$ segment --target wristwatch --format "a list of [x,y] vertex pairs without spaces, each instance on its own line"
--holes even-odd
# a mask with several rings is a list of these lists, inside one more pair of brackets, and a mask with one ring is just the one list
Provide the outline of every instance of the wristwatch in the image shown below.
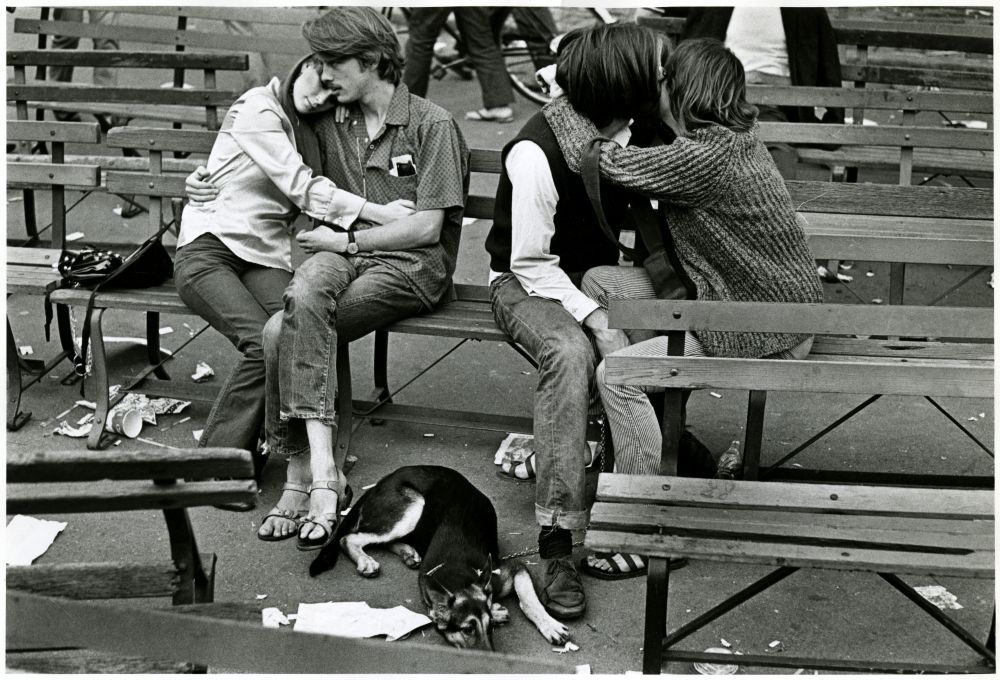
[[346,250],[347,253],[353,255],[357,254],[359,252],[359,248],[355,238],[355,234],[353,230],[348,230],[348,244]]

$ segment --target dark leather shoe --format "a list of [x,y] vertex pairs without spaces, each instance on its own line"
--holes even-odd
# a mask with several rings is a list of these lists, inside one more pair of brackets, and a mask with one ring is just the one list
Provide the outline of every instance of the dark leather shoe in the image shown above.
[[578,618],[586,612],[586,599],[583,585],[571,556],[566,556],[547,560],[541,596],[541,601],[544,607],[549,614],[559,619],[573,619]]

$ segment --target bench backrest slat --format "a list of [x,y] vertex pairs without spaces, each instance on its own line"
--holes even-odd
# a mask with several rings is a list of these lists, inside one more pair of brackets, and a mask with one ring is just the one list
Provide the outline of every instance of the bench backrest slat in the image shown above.
[[796,210],[807,212],[821,212],[851,214],[889,215],[936,218],[993,219],[993,189],[937,186],[903,186],[884,184],[863,184],[839,182],[789,180],[786,184]]
[[814,143],[854,146],[883,146],[981,150],[993,151],[993,130],[986,130],[937,128],[918,126],[878,126],[761,122],[759,136],[763,142]]
[[224,7],[202,6],[116,6],[96,9],[104,9],[125,15],[168,16],[223,21],[240,21],[265,24],[299,26],[305,21],[316,17],[321,13],[316,9],[306,9],[290,7]]
[[218,106],[228,107],[239,96],[239,92],[224,90],[206,89],[154,88],[113,88],[81,85],[69,87],[46,85],[8,85],[7,90],[7,100],[114,103],[130,103],[150,105]]
[[[137,27],[136,39],[142,42],[165,45],[238,51],[247,50],[247,38],[221,33],[211,34],[190,31],[155,28]],[[103,39],[123,39],[123,27],[64,21],[43,21],[28,19],[15,19],[15,32]],[[279,39],[256,36],[252,38],[252,44],[261,52],[283,54],[304,55],[309,53],[308,45],[304,39]]]
[[100,50],[65,50],[48,49],[44,50],[19,50],[7,51],[7,66],[18,65],[67,66],[125,68],[172,69],[205,69],[243,71],[248,70],[249,60],[247,54],[225,54],[198,52],[171,52]]
[[794,304],[751,302],[683,301],[649,300],[612,300],[609,308],[610,326],[617,328],[674,331],[685,330],[707,330],[740,332],[807,333],[842,335],[941,336],[969,339],[992,339],[994,335],[993,308],[852,305],[819,303],[813,304]]
[[248,479],[253,477],[253,466],[249,455],[245,450],[230,448],[156,449],[147,448],[135,450],[80,451],[76,450],[28,452],[21,451],[9,452],[7,458],[7,479],[9,483],[37,482],[75,482],[108,479],[206,479],[231,477]]
[[206,153],[210,152],[217,133],[213,131],[201,130],[173,130],[161,128],[129,127],[112,128],[107,137],[107,145],[116,148],[129,148],[149,150],[178,151],[197,153]]
[[7,163],[7,181],[9,186],[32,185],[68,185],[80,187],[95,187],[100,186],[100,167],[95,165],[82,165],[35,163]]
[[37,141],[83,143],[100,143],[100,128],[96,123],[35,121],[12,121],[8,120],[6,124],[7,141]]
[[105,183],[109,192],[119,194],[133,194],[179,198],[185,197],[185,176],[175,175],[159,175],[112,171],[106,173]]
[[933,494],[922,494],[922,490],[902,487],[805,484],[771,481],[764,483],[669,477],[669,488],[663,489],[666,478],[648,475],[601,474],[598,481],[596,500],[606,502],[641,502],[659,505],[677,505],[690,507],[730,505],[734,507],[779,509],[783,511],[840,514],[858,514],[949,519],[994,520],[994,494],[992,490],[950,489],[935,489]]
[[993,112],[993,95],[986,93],[963,93],[919,92],[888,89],[784,86],[750,85],[747,89],[747,99],[753,104],[839,108],[860,108],[880,110],[931,111],[946,111],[989,114]]

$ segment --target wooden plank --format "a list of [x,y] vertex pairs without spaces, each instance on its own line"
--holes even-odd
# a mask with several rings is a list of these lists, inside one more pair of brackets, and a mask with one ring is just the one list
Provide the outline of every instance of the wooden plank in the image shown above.
[[[95,307],[128,310],[153,311],[164,313],[174,313],[194,315],[180,299],[173,288],[162,287],[153,289],[133,290],[101,291],[95,298]],[[67,288],[53,292],[52,302],[86,306],[90,296],[90,290]]]
[[6,257],[8,265],[15,264],[34,265],[38,266],[42,265],[46,265],[51,267],[57,264],[61,255],[61,250],[52,248],[16,247],[7,247]]
[[943,111],[977,114],[988,114],[993,112],[993,94],[976,93],[917,92],[912,90],[787,86],[747,85],[747,99],[756,105],[821,107],[834,108],[859,108],[882,110]]
[[443,644],[429,645],[401,641],[388,645],[382,640],[356,639],[263,628],[259,621],[246,623],[125,605],[121,603],[71,601],[7,590],[7,616],[16,626],[7,626],[7,642],[33,639],[48,646],[78,646],[124,654],[140,654],[160,658],[195,662],[213,667],[258,673],[327,673],[334,668],[340,673],[398,673],[406,669],[418,668],[427,673],[570,673],[573,666],[553,661],[528,659],[523,656],[455,649]]
[[[961,175],[972,177],[992,177],[994,172],[994,159],[992,151],[948,149],[914,149],[912,161],[912,172],[922,174]],[[888,169],[898,169],[901,163],[900,149],[893,147],[850,147],[833,150],[806,148],[797,149],[799,161],[829,166],[841,166]]]
[[490,299],[489,286],[472,284],[463,284],[455,283],[455,290],[459,301],[484,302],[490,305]]
[[992,91],[993,80],[992,76],[979,71],[951,69],[946,69],[930,66],[924,68],[871,64],[863,66],[847,62],[841,65],[842,79],[846,81],[873,83],[883,83],[906,86],[936,87],[947,90],[965,90]]
[[993,132],[989,130],[942,128],[919,126],[877,126],[795,123],[761,122],[759,126],[759,138],[765,142],[776,142],[876,146],[896,146],[993,150]]
[[497,174],[501,173],[500,154],[500,150],[474,148],[470,150],[470,172]]
[[991,361],[994,357],[994,345],[990,343],[962,343],[912,340],[865,339],[846,337],[816,336],[809,356],[818,357],[843,355],[852,356],[940,359],[978,361]]
[[[962,187],[924,186],[902,186],[886,184],[867,184],[821,181],[801,181],[789,180],[786,184],[796,210],[812,213],[829,213],[906,216],[928,218],[993,219],[993,190]],[[800,154],[811,150],[801,148]]]
[[257,483],[244,480],[184,482],[171,485],[156,485],[151,482],[117,481],[41,484],[7,484],[7,510],[8,514],[113,512],[131,510],[195,507],[242,501],[256,501]]
[[129,451],[115,450],[98,451],[78,450],[11,451],[7,457],[7,482],[12,483],[95,481],[105,479],[136,479],[141,480],[182,478],[188,481],[220,477],[253,478],[253,466],[249,451],[232,448],[215,448],[165,449],[148,447]]
[[17,183],[26,183],[44,185],[68,185],[95,187],[100,185],[100,168],[96,166],[63,164],[23,163],[6,163],[8,184]]
[[267,25],[281,25],[300,26],[303,22],[316,17],[322,13],[319,8],[313,9],[306,9],[291,7],[225,7],[203,6],[112,6],[112,7],[95,7],[127,15],[163,16],[196,18],[223,21],[242,21]]
[[195,130],[177,130],[158,128],[150,128],[129,126],[125,127],[114,128],[108,133],[107,142],[109,146],[116,148],[128,148],[154,150],[194,152],[209,153],[217,135],[215,131]]
[[597,501],[623,503],[642,503],[688,507],[737,507],[752,510],[778,509],[790,512],[863,515],[893,517],[920,517],[931,519],[993,520],[995,504],[993,490],[941,489],[918,489],[902,487],[743,481],[687,478],[649,475],[628,475],[603,473],[598,478]]
[[993,338],[993,310],[985,308],[911,306],[907,305],[879,306],[818,303],[811,304],[700,301],[634,300],[613,300],[610,305],[610,325],[615,328],[661,330],[704,330],[762,332],[811,333],[819,334],[920,336],[964,338]]
[[783,360],[647,356],[630,356],[622,352],[605,357],[607,383],[686,389],[750,389],[767,391],[822,392],[854,394],[884,394],[976,398],[993,398],[993,362],[947,362],[939,360],[921,363],[911,359],[867,359],[863,361],[845,357],[826,357],[801,361]]
[[206,109],[186,106],[165,105],[153,106],[140,106],[132,104],[101,103],[103,104],[46,102],[31,102],[34,108],[55,111],[70,111],[79,113],[104,114],[118,115],[144,121],[178,122],[191,125],[206,126]]
[[929,50],[944,50],[993,54],[993,40],[992,27],[969,24],[957,24],[937,23],[931,28],[926,25],[909,22],[870,21],[861,20],[838,20],[833,23],[837,43],[845,44]]
[[[149,158],[145,156],[139,157],[131,157],[100,155],[65,154],[64,163],[91,165],[98,165],[103,170],[114,170],[140,172],[149,172],[150,167]],[[188,174],[205,162],[204,158],[194,157],[181,158],[164,158],[162,162],[163,172],[181,173]],[[33,162],[44,163],[51,162],[51,157],[47,155],[13,154],[7,154],[7,160],[11,162]]]
[[[71,49],[73,50],[46,49],[42,50],[7,50],[7,66],[26,65],[127,68],[174,69],[205,69],[243,71],[248,69],[249,57],[244,54],[225,54],[201,52],[169,52]],[[121,8],[112,11],[118,12]]]
[[108,192],[124,194],[135,194],[150,196],[186,197],[185,188],[186,175],[159,175],[109,171],[106,176],[106,184]]
[[792,543],[960,554],[978,551],[993,551],[995,527],[994,521],[979,520],[931,519],[923,517],[894,517],[859,515],[839,515],[786,512],[782,510],[753,510],[741,507],[719,508],[662,506],[634,503],[598,503],[592,508],[589,529],[619,531],[642,534],[665,534],[714,538],[728,538],[739,541]]
[[463,338],[504,342],[510,340],[509,336],[496,327],[495,323],[467,324],[457,323],[453,320],[441,319],[431,316],[429,317],[420,317],[416,320],[410,319],[404,319],[386,328],[388,332],[398,332],[423,335]]
[[153,105],[210,106],[229,107],[240,93],[234,91],[210,89],[150,88],[83,86],[68,87],[45,85],[25,85],[7,84],[7,101],[52,102],[66,102],[131,103]]
[[75,649],[32,651],[13,651],[8,648],[4,663],[7,668],[29,673],[48,674],[169,674],[194,672],[194,664],[182,662],[159,661],[137,657]]
[[[380,419],[403,422],[412,422],[433,425],[500,432],[530,432],[532,428],[532,417],[527,417],[436,408],[393,403],[382,406],[369,417]],[[366,412],[375,406],[374,402],[354,400],[353,404],[355,412]]]
[[176,589],[177,570],[171,561],[164,561],[156,564],[129,564],[117,562],[98,563],[44,564],[28,566],[6,566],[7,588],[40,594],[75,599],[101,599],[172,596]]
[[[258,36],[243,37],[220,33],[215,34],[142,27],[137,27],[133,40],[145,43],[236,51],[254,51],[301,56],[310,53],[305,39],[281,39]],[[14,19],[15,32],[22,33],[69,36],[87,38],[130,40],[124,33],[125,27],[65,21],[44,21],[25,19]]]
[[735,542],[731,540],[661,535],[640,535],[623,532],[587,531],[584,545],[593,550],[609,550],[665,557],[685,556],[691,558],[730,563],[767,564],[777,566],[857,570],[903,574],[942,576],[950,575],[977,578],[992,578],[994,574],[994,553],[977,552],[967,555],[914,553],[909,551],[872,550],[856,548],[848,550],[838,547],[815,546],[786,543],[765,543]]
[[7,141],[39,141],[81,143],[100,143],[100,126],[96,123],[59,122],[42,121],[7,121],[6,126]]
[[467,200],[464,215],[466,217],[481,219],[493,219],[495,200],[493,196],[488,196],[470,195]]

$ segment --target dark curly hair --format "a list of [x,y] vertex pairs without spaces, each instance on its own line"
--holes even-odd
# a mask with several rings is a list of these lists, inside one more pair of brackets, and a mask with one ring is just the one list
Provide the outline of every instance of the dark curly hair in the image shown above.
[[312,51],[324,60],[336,63],[355,57],[364,68],[377,64],[377,73],[381,79],[396,85],[401,81],[403,67],[403,57],[399,42],[391,23],[377,9],[361,6],[337,6],[320,16],[305,23],[302,28],[302,33]]

